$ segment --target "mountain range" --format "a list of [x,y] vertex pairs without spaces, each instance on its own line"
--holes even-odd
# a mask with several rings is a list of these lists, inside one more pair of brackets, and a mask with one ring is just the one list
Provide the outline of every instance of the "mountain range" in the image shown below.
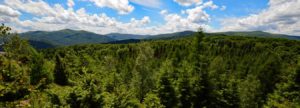
[[51,44],[55,46],[66,46],[80,44],[100,43],[104,43],[112,41],[115,41],[115,39],[109,37],[104,35],[100,35],[95,33],[79,30],[81,31],[66,29],[65,30],[53,31],[49,32],[43,31],[38,31],[28,32],[20,34],[21,37],[28,40],[42,42]]
[[256,37],[272,38],[282,38],[294,40],[300,40],[300,36],[296,36],[281,34],[276,34],[260,31],[244,31],[240,32],[233,31],[229,32],[219,32],[216,34],[224,34],[230,36],[241,36]]
[[[20,34],[21,38],[29,40],[30,43],[36,48],[40,49],[45,48],[49,48],[61,46],[67,46],[81,44],[86,44],[105,43],[109,43],[113,44],[120,43],[136,43],[141,41],[150,40],[158,40],[175,39],[190,36],[192,36],[195,32],[191,31],[187,31],[171,33],[166,34],[150,35],[143,35],[127,34],[113,33],[105,35],[102,35],[86,31],[80,30],[75,30],[65,29],[63,30],[47,32],[49,31],[33,31],[22,33]],[[254,37],[275,38],[282,38],[296,40],[300,40],[300,36],[295,36],[280,34],[274,34],[266,32],[258,31],[244,31],[240,32],[223,32],[211,33],[207,33],[206,32],[207,36],[243,36]]]

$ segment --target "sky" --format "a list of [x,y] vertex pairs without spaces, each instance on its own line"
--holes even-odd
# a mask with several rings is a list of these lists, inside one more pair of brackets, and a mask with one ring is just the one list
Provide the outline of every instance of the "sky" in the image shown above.
[[300,0],[0,0],[0,22],[12,28],[16,32],[39,31],[54,31],[63,29],[84,30],[100,34],[118,33],[135,34],[159,34],[177,32],[189,30],[194,31],[201,27],[207,32],[241,31],[264,31],[268,32],[295,35],[300,35]]

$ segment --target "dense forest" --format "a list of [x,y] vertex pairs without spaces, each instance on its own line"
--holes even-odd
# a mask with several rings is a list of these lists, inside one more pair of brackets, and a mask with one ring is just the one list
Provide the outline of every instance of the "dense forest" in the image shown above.
[[48,49],[37,50],[30,46],[28,42],[19,38],[17,34],[9,34],[10,28],[1,25],[0,31],[4,50],[0,56],[0,107],[21,107],[46,108],[59,107],[82,108],[177,108],[264,108],[295,108],[300,107],[300,42],[295,40],[250,37],[226,36],[205,36],[202,31],[195,33],[193,37],[189,37],[171,40],[159,40],[128,44],[95,44],[79,45]]

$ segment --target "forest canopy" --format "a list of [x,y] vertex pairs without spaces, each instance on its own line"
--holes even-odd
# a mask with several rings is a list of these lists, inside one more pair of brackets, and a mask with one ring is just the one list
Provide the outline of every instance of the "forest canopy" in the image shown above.
[[229,108],[259,108],[263,107],[270,108],[282,108],[286,107],[293,108],[300,107],[300,42],[293,40],[249,37],[225,36],[205,36],[202,31],[197,32],[191,37],[169,40],[160,40],[143,42],[131,44],[99,44],[77,45],[73,46],[49,49],[37,50],[30,46],[29,42],[22,39],[16,34],[10,34],[10,28],[3,25],[0,28],[0,36],[3,41],[2,47],[5,51],[0,54],[0,107],[32,107],[36,108],[45,107],[102,108],[112,108],[110,107],[123,108],[131,107],[138,108],[199,108],[203,107],[210,108],[220,107]]

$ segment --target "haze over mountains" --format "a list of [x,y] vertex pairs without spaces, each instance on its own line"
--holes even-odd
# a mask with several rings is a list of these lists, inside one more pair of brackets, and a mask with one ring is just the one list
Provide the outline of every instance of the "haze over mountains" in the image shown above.
[[[63,30],[47,32],[49,31],[33,31],[20,34],[22,38],[29,40],[29,41],[34,47],[39,48],[48,48],[60,46],[66,46],[82,44],[106,43],[129,43],[134,42],[132,43],[138,42],[142,40],[150,40],[171,39],[181,38],[183,37],[190,36],[196,32],[191,31],[187,31],[171,33],[167,34],[149,35],[124,34],[117,33],[113,33],[105,35],[102,35],[86,31],[80,30],[75,30],[65,29]],[[287,39],[300,40],[300,37],[281,34],[275,34],[259,31],[249,31],[247,32],[225,32],[211,33],[207,33],[208,36],[212,35],[231,36],[242,36],[257,37],[278,38],[283,38]]]

